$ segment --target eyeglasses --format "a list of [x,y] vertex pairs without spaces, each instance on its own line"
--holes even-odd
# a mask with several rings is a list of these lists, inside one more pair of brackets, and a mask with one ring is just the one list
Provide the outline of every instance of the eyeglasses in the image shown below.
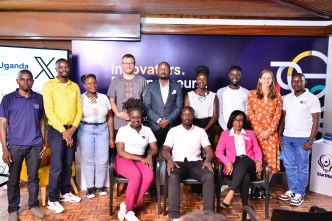
[[136,63],[122,63],[122,65],[127,65],[131,66],[135,64]]

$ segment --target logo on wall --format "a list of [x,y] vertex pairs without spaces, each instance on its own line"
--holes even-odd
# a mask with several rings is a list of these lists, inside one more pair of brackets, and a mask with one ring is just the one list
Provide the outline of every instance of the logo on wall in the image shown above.
[[50,70],[48,66],[50,65],[55,58],[54,56],[47,64],[46,64],[42,58],[40,57],[34,57],[36,61],[37,61],[39,65],[42,69],[36,76],[35,79],[37,79],[44,71],[45,73],[49,79],[53,79],[54,77],[54,76]]
[[318,161],[319,166],[320,166],[325,173],[327,173],[331,171],[332,169],[332,154],[328,154],[330,155],[321,155]]
[[[310,50],[312,51],[305,51],[297,55],[291,62],[287,62],[271,61],[271,66],[274,67],[279,67],[276,74],[276,79],[279,86],[284,89],[293,91],[292,87],[291,86],[291,79],[293,70],[295,69],[297,73],[302,73],[304,74],[307,81],[311,79],[326,79],[326,73],[304,73],[301,68],[298,64],[298,62],[304,58],[311,56],[317,57],[318,58],[322,60],[327,66],[327,56],[322,53],[318,51]],[[322,98],[325,94],[325,86],[323,85],[316,85],[310,89],[311,94],[316,92],[317,91],[321,91],[315,95],[319,98],[318,99]],[[287,82],[282,81],[282,75],[283,71],[287,68],[288,68],[287,73]]]

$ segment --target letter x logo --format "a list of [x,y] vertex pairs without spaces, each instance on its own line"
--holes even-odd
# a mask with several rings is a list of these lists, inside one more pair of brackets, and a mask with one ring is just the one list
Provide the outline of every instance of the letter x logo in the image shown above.
[[39,73],[35,78],[36,80],[44,71],[45,73],[49,79],[53,79],[54,77],[54,76],[48,67],[48,64],[49,66],[51,62],[55,59],[54,57],[46,64],[41,57],[35,57],[36,60],[42,69]]

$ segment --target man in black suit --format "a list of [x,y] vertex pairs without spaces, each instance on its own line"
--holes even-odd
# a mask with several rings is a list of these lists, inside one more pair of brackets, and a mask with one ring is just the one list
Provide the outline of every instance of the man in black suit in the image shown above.
[[148,84],[147,87],[144,98],[145,110],[146,113],[149,118],[148,126],[152,129],[157,139],[158,148],[162,147],[169,129],[174,126],[181,112],[183,104],[183,95],[180,84],[174,81],[169,79],[170,71],[170,65],[166,62],[161,62],[158,66],[157,70],[159,79],[153,82]]

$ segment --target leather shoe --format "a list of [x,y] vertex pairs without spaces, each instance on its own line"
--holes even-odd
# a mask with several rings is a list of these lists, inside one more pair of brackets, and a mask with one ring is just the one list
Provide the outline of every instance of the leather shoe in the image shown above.
[[223,202],[222,202],[220,206],[225,209],[227,209],[230,205],[231,204],[227,204]]
[[46,216],[42,210],[38,207],[33,207],[30,209],[30,213],[37,217],[38,218],[42,219]]

